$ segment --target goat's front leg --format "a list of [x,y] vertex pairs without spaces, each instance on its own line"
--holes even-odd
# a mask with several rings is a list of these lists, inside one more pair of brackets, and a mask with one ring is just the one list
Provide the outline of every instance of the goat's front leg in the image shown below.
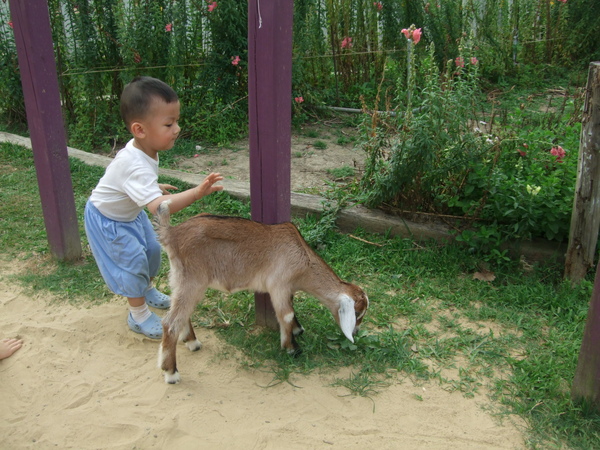
[[197,338],[194,331],[191,319],[188,322],[187,332],[181,336],[181,340],[187,346],[190,351],[197,351],[201,349],[202,345]]
[[271,294],[271,299],[280,328],[281,346],[287,353],[293,356],[299,356],[302,352],[294,337],[301,335],[304,330],[296,318],[292,303],[293,299],[293,295],[287,293]]
[[[303,334],[305,330],[302,326],[298,320],[296,315],[294,313],[294,322],[293,326],[292,331],[294,337],[297,337]],[[293,297],[291,301],[290,299],[290,304],[293,300]]]

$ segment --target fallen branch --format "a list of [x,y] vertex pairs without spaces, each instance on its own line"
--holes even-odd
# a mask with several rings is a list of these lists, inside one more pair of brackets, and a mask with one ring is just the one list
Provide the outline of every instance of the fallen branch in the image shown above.
[[348,234],[348,236],[359,241],[372,245],[380,247],[384,247],[382,246],[384,245],[376,243],[368,241],[359,237],[355,236],[351,234]]

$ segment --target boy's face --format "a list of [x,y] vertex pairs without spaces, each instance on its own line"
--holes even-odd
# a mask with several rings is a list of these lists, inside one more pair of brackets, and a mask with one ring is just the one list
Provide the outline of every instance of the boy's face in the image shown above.
[[134,131],[134,136],[136,136],[136,142],[141,145],[143,151],[147,153],[150,157],[155,157],[158,152],[171,149],[173,147],[181,129],[178,124],[180,116],[180,102],[165,103],[162,99],[155,99],[151,102],[151,106],[145,118],[138,121],[144,132],[138,136]]

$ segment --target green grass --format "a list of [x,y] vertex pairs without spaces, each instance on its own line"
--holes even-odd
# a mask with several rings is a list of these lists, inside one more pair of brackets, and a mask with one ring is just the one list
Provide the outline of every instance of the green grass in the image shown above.
[[316,149],[320,150],[324,150],[328,148],[328,146],[326,142],[321,140],[318,140],[313,143],[313,147]]
[[[314,217],[295,222],[311,244],[342,278],[360,284],[368,294],[372,304],[354,344],[344,338],[326,309],[315,299],[300,293],[296,299],[296,312],[307,332],[298,339],[304,353],[295,359],[280,350],[278,332],[254,327],[253,295],[246,293],[227,295],[211,290],[192,318],[197,327],[209,327],[233,347],[241,350],[240,365],[272,372],[272,384],[293,383],[297,375],[317,371],[336,375],[335,385],[345,387],[349,394],[370,397],[376,406],[378,395],[385,395],[387,385],[401,379],[416,383],[433,382],[465,396],[483,399],[488,395],[494,400],[494,414],[519,414],[527,425],[526,442],[530,448],[600,448],[600,416],[570,402],[570,392],[592,287],[589,279],[575,289],[561,280],[562,266],[549,263],[535,266],[533,271],[524,272],[516,262],[490,268],[497,277],[490,283],[472,279],[481,262],[476,255],[457,245],[440,246],[436,243],[414,243],[410,240],[369,234],[359,229],[353,234],[371,244],[336,232]],[[86,305],[108,301],[112,296],[105,287],[87,247],[82,218],[84,203],[104,170],[70,160],[83,252],[82,258],[74,263],[58,263],[49,255],[31,151],[16,145],[0,144],[0,256],[8,261],[19,261],[25,268],[9,278],[31,290],[52,293],[58,300]],[[222,193],[208,197],[174,216],[176,222],[202,211],[249,217],[249,205]],[[157,282],[166,290],[168,262],[163,260],[163,271]],[[180,180],[161,178],[165,182],[186,188]]]

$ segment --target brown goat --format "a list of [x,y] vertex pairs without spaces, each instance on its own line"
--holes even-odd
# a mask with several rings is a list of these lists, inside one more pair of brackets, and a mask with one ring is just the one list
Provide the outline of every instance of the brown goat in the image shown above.
[[249,290],[269,294],[280,326],[281,347],[291,354],[298,354],[300,350],[294,338],[304,331],[295,315],[292,302],[294,293],[301,290],[319,299],[331,312],[346,337],[351,341],[365,314],[369,303],[367,296],[360,287],[341,280],[325,262],[309,247],[293,224],[289,223],[267,225],[241,218],[200,214],[176,226],[170,226],[170,215],[168,202],[164,202],[159,206],[155,220],[158,236],[170,260],[170,282],[172,302],[170,310],[163,320],[163,335],[159,353],[159,366],[164,372],[166,383],[177,383],[180,379],[176,365],[176,345],[179,338],[193,351],[199,350],[201,346],[195,335],[190,319],[195,307],[202,300],[207,287],[227,292]]

